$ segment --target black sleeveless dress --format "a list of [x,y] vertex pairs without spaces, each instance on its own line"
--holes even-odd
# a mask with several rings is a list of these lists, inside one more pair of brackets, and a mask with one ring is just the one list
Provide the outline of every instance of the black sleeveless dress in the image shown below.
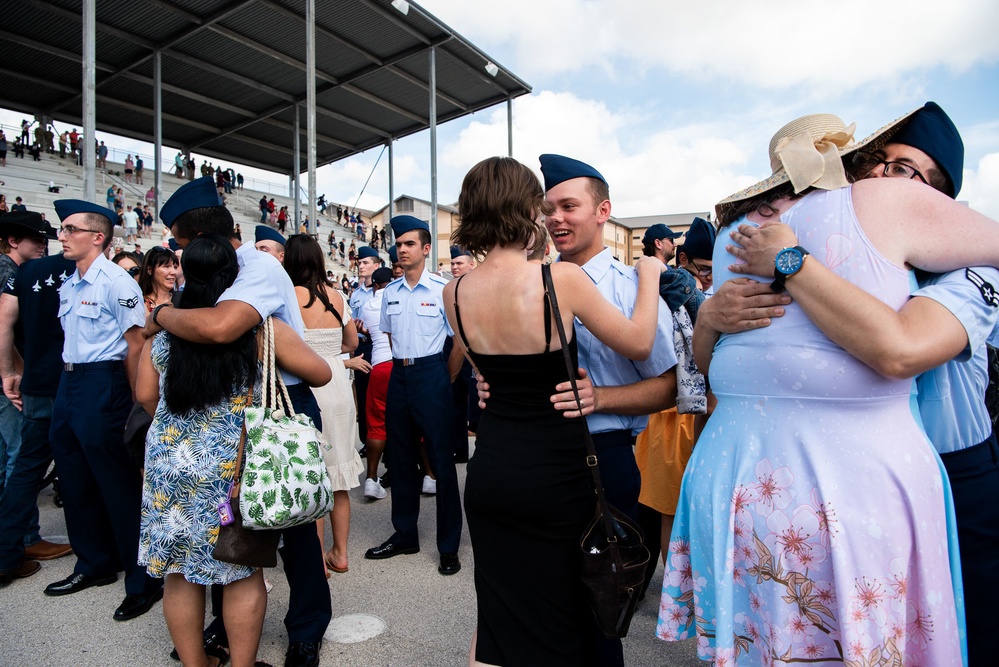
[[[568,379],[561,349],[528,355],[482,355],[469,350],[473,361],[490,385],[490,397],[480,420],[474,454],[467,466],[464,504],[473,553],[478,617],[477,660],[506,667],[522,665],[582,665],[588,662],[585,651],[593,631],[592,618],[580,577],[579,538],[594,511],[595,499],[592,477],[585,463],[586,450],[582,434],[583,420],[565,418],[550,402],[555,385]],[[545,297],[547,345],[551,337],[551,312]],[[457,288],[455,312],[460,334],[468,347],[461,323]],[[578,364],[575,336],[568,344],[574,366]]]

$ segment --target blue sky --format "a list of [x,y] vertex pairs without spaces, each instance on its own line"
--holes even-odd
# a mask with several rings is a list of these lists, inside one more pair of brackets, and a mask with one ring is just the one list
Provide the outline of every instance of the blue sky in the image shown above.
[[[857,125],[857,139],[932,98],[947,110],[961,131],[966,145],[965,179],[960,199],[999,220],[999,13],[996,0],[837,0],[707,0],[698,4],[644,0],[506,0],[497,3],[462,0],[423,0],[422,6],[530,84],[535,92],[514,101],[514,156],[537,170],[537,155],[547,152],[568,154],[593,164],[610,182],[615,215],[633,216],[710,210],[717,200],[770,174],[766,148],[773,133],[786,122],[808,113],[833,113]],[[439,202],[455,202],[464,173],[480,159],[507,152],[505,104],[438,127]],[[388,202],[387,157],[383,157],[363,195],[360,191],[380,152],[375,150],[319,170],[319,191],[333,200],[375,209]],[[395,192],[430,199],[429,136],[426,132],[398,141],[395,148]],[[120,147],[142,150],[135,141],[119,140]],[[284,183],[285,176],[271,175],[268,179]]]

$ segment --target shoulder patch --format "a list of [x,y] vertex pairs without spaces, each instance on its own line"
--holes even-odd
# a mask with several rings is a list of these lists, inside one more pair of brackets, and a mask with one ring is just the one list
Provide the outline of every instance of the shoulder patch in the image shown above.
[[993,307],[999,307],[999,298],[993,285],[984,279],[981,275],[969,268],[965,272],[965,277],[978,288],[985,303]]
[[125,299],[119,298],[117,303],[121,306],[129,308],[135,308],[138,304],[140,300],[139,297],[134,297],[130,299]]

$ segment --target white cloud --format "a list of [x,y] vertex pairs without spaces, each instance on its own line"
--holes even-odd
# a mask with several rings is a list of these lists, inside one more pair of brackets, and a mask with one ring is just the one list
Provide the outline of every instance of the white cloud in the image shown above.
[[959,198],[967,201],[970,207],[994,219],[999,221],[999,152],[986,155],[979,160],[977,169],[965,169],[964,174],[963,186]]
[[978,63],[999,61],[999,43],[993,37],[999,21],[999,4],[992,0],[957,0],[942,7],[937,0],[837,1],[766,0],[762,2],[724,0],[696,3],[662,2],[658,0],[508,0],[488,6],[465,0],[424,0],[428,10],[487,50],[512,48],[515,62],[505,64],[526,75],[546,77],[566,72],[584,72],[589,68],[622,73],[658,69],[696,79],[718,78],[771,89],[784,89],[800,86],[843,91],[876,82],[889,81],[901,73],[942,65],[959,72]]

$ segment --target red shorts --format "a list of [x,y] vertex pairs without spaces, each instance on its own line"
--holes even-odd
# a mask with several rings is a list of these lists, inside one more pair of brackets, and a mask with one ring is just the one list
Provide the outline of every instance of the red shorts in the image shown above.
[[387,392],[392,366],[392,361],[388,360],[372,367],[369,378],[366,399],[367,436],[369,440],[386,440],[385,412]]

